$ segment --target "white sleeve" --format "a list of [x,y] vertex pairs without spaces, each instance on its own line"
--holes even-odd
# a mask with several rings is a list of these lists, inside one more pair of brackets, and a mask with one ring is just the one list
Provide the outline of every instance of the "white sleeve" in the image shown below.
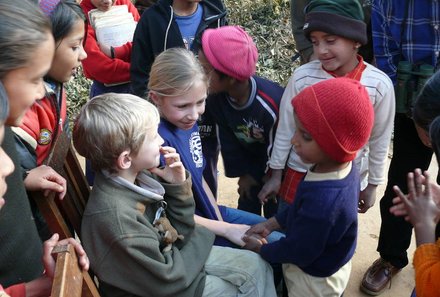
[[388,151],[391,139],[393,129],[395,110],[395,97],[393,84],[389,78],[384,75],[385,80],[377,88],[376,98],[373,105],[375,118],[372,132],[368,142],[369,150],[368,169],[369,167],[368,183],[376,185],[385,183],[385,171],[388,155]]
[[295,75],[292,75],[285,90],[281,99],[279,115],[279,121],[275,138],[274,144],[269,162],[270,168],[275,169],[284,169],[292,146],[291,141],[295,131],[295,124],[293,116],[293,108],[291,102],[292,98],[297,95],[297,91],[295,87]]

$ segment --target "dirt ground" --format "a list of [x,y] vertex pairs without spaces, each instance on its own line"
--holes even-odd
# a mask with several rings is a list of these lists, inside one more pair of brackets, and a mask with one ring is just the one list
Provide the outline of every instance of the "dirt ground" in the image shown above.
[[[358,289],[364,273],[372,263],[372,262],[378,258],[378,254],[376,251],[380,227],[380,220],[379,200],[383,194],[385,186],[378,187],[377,195],[377,199],[375,204],[367,213],[359,215],[359,225],[357,249],[352,261],[352,270],[350,280],[344,296],[351,297],[361,297],[368,296]],[[414,271],[411,265],[409,265],[399,273],[392,281],[391,288],[386,290],[379,296],[384,297],[397,297],[395,296],[409,297],[414,287]],[[237,189],[237,179],[225,178],[223,172],[222,163],[220,160],[219,165],[219,193],[218,197],[219,204],[236,207],[238,198]],[[412,243],[408,251],[409,258],[411,263],[415,246],[414,235]],[[433,160],[429,170],[433,174],[430,176],[435,176],[437,165]]]

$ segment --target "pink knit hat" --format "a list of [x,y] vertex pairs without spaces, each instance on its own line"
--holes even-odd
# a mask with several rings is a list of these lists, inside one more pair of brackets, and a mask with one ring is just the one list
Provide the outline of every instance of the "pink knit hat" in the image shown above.
[[40,8],[46,16],[50,16],[53,12],[58,4],[59,4],[60,0],[40,0],[39,2],[39,6]]
[[251,37],[239,26],[226,26],[218,28],[205,30],[202,37],[202,46],[204,54],[211,65],[215,69],[238,80],[246,80],[255,74],[258,57],[258,51]]
[[329,157],[338,162],[346,162],[354,159],[358,150],[364,146],[369,139],[373,125],[374,119],[374,111],[366,90],[358,81],[346,78],[336,78],[322,81],[305,89],[292,99],[292,104],[297,118],[321,148]]

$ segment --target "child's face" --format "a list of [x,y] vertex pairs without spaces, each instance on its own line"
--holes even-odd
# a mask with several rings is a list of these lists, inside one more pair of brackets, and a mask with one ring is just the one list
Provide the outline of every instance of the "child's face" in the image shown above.
[[[5,152],[1,146],[0,149],[0,165],[1,163],[0,170],[0,209],[3,205],[4,203],[3,197],[6,192],[7,188],[7,186],[5,178],[12,173],[14,169],[14,165],[12,161],[9,157]],[[4,134],[4,125],[5,124],[1,123],[0,128],[0,144],[4,143],[3,142]]]
[[98,10],[103,11],[108,11],[112,6],[116,0],[91,0],[91,2]]
[[223,81],[218,74],[209,62],[204,54],[202,50],[200,50],[198,54],[198,59],[204,70],[209,79],[209,93],[211,94],[215,94],[219,93],[224,92],[228,89],[227,88],[224,83],[224,79]]
[[295,115],[296,130],[291,142],[294,147],[297,154],[301,159],[304,163],[313,164],[318,164],[323,162],[327,160],[328,156],[323,152],[317,142],[313,139],[311,135],[302,125]]
[[30,61],[22,67],[9,71],[2,80],[4,86],[8,95],[10,108],[9,115],[6,124],[13,126],[20,126],[22,123],[22,119],[25,113],[35,101],[35,100],[40,99],[45,95],[45,91],[43,82],[43,78],[47,73],[51,65],[54,53],[55,46],[52,34],[48,32],[46,40],[39,45],[30,56]]
[[205,109],[205,103],[207,95],[207,89],[205,83],[199,80],[186,94],[180,96],[158,97],[154,100],[163,118],[182,130],[189,130],[195,125],[200,115],[204,113]]
[[310,33],[310,38],[313,45],[314,54],[315,54],[322,64],[323,68],[328,71],[335,72],[339,76],[343,76],[352,71],[356,66],[358,62],[357,59],[357,50],[360,45],[358,42],[354,41],[338,36],[319,31],[314,31]]
[[87,56],[82,45],[85,31],[85,25],[83,20],[78,19],[75,23],[70,33],[58,43],[53,60],[51,69],[48,74],[51,78],[58,82],[63,83],[69,81],[76,70],[81,65],[81,61],[85,59]]
[[162,138],[158,133],[158,127],[157,124],[154,128],[150,128],[146,135],[143,143],[137,155],[132,157],[132,166],[136,172],[140,172],[141,170],[155,168],[160,165],[160,151],[161,145],[165,142]]

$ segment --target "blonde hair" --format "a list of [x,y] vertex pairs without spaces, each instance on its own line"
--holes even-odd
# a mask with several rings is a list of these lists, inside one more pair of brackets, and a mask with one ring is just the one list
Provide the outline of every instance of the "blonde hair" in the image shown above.
[[195,84],[201,81],[208,87],[208,79],[202,67],[192,52],[182,48],[171,48],[161,53],[156,57],[151,69],[149,78],[148,89],[160,96],[176,96],[183,95],[190,91]]
[[121,153],[127,149],[136,156],[148,133],[152,129],[157,129],[160,120],[158,111],[154,105],[143,99],[133,95],[125,94],[107,93],[95,97],[85,104],[75,122],[73,133],[73,143],[78,153],[91,161],[94,170],[107,170],[114,174],[115,170],[115,162]]

